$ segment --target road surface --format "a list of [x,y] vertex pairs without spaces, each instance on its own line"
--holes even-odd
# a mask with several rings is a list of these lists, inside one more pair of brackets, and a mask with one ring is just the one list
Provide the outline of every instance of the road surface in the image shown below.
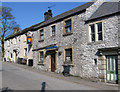
[[34,72],[18,67],[15,66],[11,64],[7,63],[3,63],[2,66],[3,67],[2,74],[2,88],[4,88],[8,87],[9,89],[16,90],[97,90],[97,88],[90,87],[82,84],[79,84],[64,80],[55,78],[54,77],[50,77],[46,75],[41,74]]

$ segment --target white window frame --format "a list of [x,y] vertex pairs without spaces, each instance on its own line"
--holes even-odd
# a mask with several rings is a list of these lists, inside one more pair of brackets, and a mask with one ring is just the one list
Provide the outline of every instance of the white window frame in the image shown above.
[[[99,21],[88,24],[88,33],[89,37],[88,35],[89,42],[93,42],[104,41],[104,32],[103,28],[104,30],[103,26],[104,28],[103,23],[105,21],[101,20],[103,21]],[[98,26],[97,25],[98,23],[102,23],[102,40],[98,40]],[[91,29],[90,25],[93,25],[94,23],[95,29],[95,41],[92,41],[91,34]]]
[[[42,28],[38,30],[39,34],[39,40],[44,40],[45,37],[44,28]],[[41,39],[41,32],[39,31],[43,31],[43,39]]]
[[[55,36],[56,34],[56,24],[52,24],[54,25],[51,25],[51,36]],[[53,26],[55,26],[55,35],[52,34],[53,30],[52,29]]]
[[27,54],[27,48],[24,48],[24,57],[27,57],[28,52]]

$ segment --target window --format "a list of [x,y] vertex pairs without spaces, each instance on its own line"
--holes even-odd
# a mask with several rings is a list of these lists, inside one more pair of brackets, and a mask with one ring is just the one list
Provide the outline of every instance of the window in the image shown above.
[[39,64],[43,64],[44,62],[44,51],[40,51],[39,54]]
[[99,41],[103,40],[103,37],[102,28],[103,30],[102,26],[102,22],[98,22],[100,23],[96,23],[89,25],[89,41],[92,42]]
[[11,39],[11,45],[13,42],[12,41],[14,40]]
[[11,59],[13,56],[11,52],[11,54]]
[[7,41],[8,46],[10,46],[10,40]]
[[95,25],[93,24],[91,25],[90,26],[90,32],[91,42],[95,41]]
[[27,56],[27,48],[24,48],[24,56]]
[[24,42],[27,42],[27,35],[24,35]]
[[56,26],[54,26],[56,25],[52,26],[52,36],[55,36],[55,32]]
[[44,33],[43,29],[39,31],[40,39],[40,40],[44,40]]
[[97,24],[97,40],[103,40],[102,33],[102,22],[98,23]]
[[17,38],[14,38],[14,44],[17,44]]
[[70,64],[72,64],[72,48],[68,48],[70,49],[65,49],[65,63]]
[[66,21],[65,22],[65,28],[64,33],[66,34],[67,33],[71,33],[72,32],[72,28],[71,19],[70,19]]

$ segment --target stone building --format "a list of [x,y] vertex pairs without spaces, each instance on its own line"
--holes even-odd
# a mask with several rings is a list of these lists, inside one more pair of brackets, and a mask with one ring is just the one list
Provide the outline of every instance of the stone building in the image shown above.
[[120,53],[119,49],[120,45],[119,42],[120,34],[118,34],[119,30],[118,27],[120,23],[119,24],[120,13],[119,15],[120,10],[118,7],[119,3],[115,2],[105,2],[105,0],[95,0],[95,2],[90,2],[78,7],[66,12],[54,17],[52,17],[52,12],[53,11],[49,10],[45,14],[45,21],[39,25],[36,26],[32,29],[35,31],[33,35],[33,66],[40,69],[53,72],[62,73],[64,69],[63,68],[64,65],[70,65],[70,74],[82,77],[83,78],[89,78],[97,81],[101,81],[113,83],[118,83],[118,79],[120,78],[119,68],[120,70],[120,57],[119,53]]
[[32,26],[25,29],[21,31],[18,30],[18,28],[14,28],[14,30],[13,34],[8,36],[8,37],[5,38],[4,49],[5,47],[5,54],[4,58],[6,62],[7,61],[17,63],[28,64],[26,65],[32,66],[33,64],[33,51],[32,53],[33,46],[32,42],[33,42],[32,36],[33,36],[34,31],[32,31],[32,28],[37,25],[41,23],[39,23],[37,24]]

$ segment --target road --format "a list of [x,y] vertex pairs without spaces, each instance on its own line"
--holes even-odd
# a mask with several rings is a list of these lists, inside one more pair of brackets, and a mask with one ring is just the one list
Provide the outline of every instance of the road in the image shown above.
[[16,90],[97,90],[97,89],[92,87],[86,86],[82,84],[72,83],[74,82],[66,81],[61,79],[53,78],[55,77],[50,77],[46,75],[40,74],[35,72],[29,71],[25,69],[18,67],[15,66],[11,64],[7,63],[3,63],[2,65],[3,69],[2,74],[2,87],[5,88],[3,87],[8,87],[9,89]]

